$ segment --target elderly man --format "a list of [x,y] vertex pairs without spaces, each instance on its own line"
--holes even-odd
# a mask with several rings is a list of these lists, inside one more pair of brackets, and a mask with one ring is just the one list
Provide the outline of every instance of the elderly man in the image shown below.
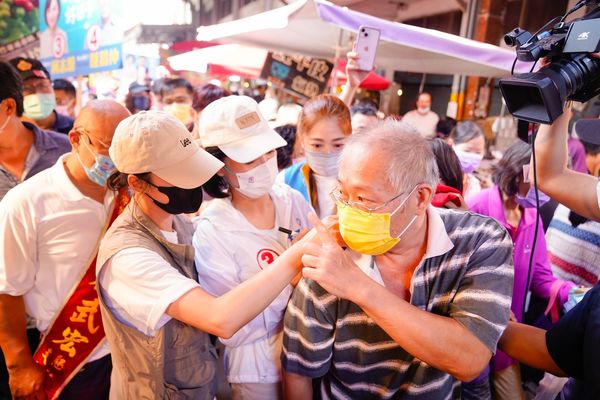
[[344,252],[318,220],[313,219],[320,232],[322,245],[305,245],[303,279],[294,293],[285,317],[283,362],[286,395],[292,399],[310,399],[312,394],[311,378],[321,378],[322,398],[355,398],[449,399],[460,397],[460,381],[469,381],[478,376],[486,366],[509,319],[513,272],[511,252],[512,246],[508,233],[494,220],[468,212],[436,209],[429,204],[438,180],[436,161],[425,140],[404,123],[387,120],[378,123],[369,130],[351,137],[343,150],[338,178],[339,186],[332,194],[337,202],[340,234],[350,250]]
[[[107,190],[106,180],[115,168],[107,154],[116,125],[130,114],[125,108],[113,101],[93,101],[81,111],[68,137],[73,148],[70,153],[60,157],[54,165],[11,190],[0,203],[0,345],[5,355],[12,395],[16,398],[46,398],[62,391],[61,399],[107,399],[111,367],[109,352],[104,340],[95,285],[95,259],[100,239],[110,222],[122,207],[124,199]],[[34,356],[26,338],[26,323],[28,319],[44,337]]]
[[436,137],[436,132],[437,124],[439,121],[439,117],[435,112],[431,111],[432,98],[430,94],[426,92],[419,93],[416,103],[417,109],[408,112],[403,116],[402,120],[412,126],[423,136],[427,138]]

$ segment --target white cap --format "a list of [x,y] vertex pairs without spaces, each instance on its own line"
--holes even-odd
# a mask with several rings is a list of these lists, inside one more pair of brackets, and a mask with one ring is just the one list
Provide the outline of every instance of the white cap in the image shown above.
[[199,122],[199,133],[201,145],[206,148],[216,146],[228,157],[237,162],[244,163],[250,162],[275,149],[287,145],[286,141],[270,127],[259,111],[257,103],[251,97],[235,95],[221,98],[209,104],[202,112]]
[[179,188],[189,189],[201,186],[219,170],[223,167],[223,163],[202,149],[195,143],[186,127],[174,117],[162,111],[143,111],[128,117],[119,123],[115,131],[109,151],[110,156],[119,171],[126,174],[153,173],[162,179]]
[[288,103],[280,106],[277,112],[277,115],[275,123],[272,127],[277,127],[289,124],[297,125],[298,123],[299,117],[302,110],[302,106],[294,103]]

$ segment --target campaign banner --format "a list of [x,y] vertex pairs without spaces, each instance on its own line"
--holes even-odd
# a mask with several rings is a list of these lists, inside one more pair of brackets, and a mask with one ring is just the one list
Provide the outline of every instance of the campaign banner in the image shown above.
[[261,78],[271,81],[275,85],[295,94],[305,98],[311,98],[323,92],[326,86],[333,69],[333,64],[326,60],[303,56],[290,56],[282,53],[274,52],[269,52],[262,69]]
[[120,4],[113,0],[40,0],[40,59],[48,69],[53,78],[69,77],[123,68],[122,53],[123,30],[120,23]]
[[24,57],[39,58],[39,42],[38,38],[39,22],[39,4],[37,0],[0,0],[0,59],[9,60],[16,57]]

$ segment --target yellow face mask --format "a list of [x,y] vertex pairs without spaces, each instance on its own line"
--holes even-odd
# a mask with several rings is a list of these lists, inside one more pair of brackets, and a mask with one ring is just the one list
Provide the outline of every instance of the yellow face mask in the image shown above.
[[416,188],[416,186],[400,205],[392,213],[371,213],[337,202],[337,211],[339,222],[339,230],[343,239],[350,249],[363,254],[374,255],[384,254],[399,243],[402,235],[406,232],[416,219],[416,214],[412,219],[397,237],[391,237],[391,218],[405,203]]
[[164,106],[163,110],[181,121],[185,126],[193,120],[193,115],[191,106],[186,103],[182,103],[174,102],[174,103]]

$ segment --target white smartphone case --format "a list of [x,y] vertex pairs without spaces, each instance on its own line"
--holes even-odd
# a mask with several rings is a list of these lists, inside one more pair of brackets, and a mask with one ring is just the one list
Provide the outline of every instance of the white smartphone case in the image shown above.
[[378,29],[365,26],[360,26],[358,32],[358,36],[357,36],[355,52],[359,55],[358,66],[359,70],[372,71],[375,61],[376,53],[380,35],[380,31]]

